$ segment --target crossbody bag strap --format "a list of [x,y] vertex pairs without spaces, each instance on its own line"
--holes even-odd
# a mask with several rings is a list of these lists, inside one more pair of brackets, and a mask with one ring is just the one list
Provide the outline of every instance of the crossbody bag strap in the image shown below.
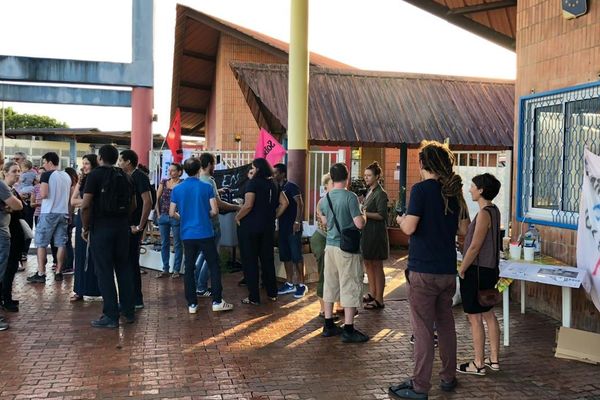
[[[496,229],[496,221],[491,211],[486,206],[484,209],[490,216],[492,237],[494,257],[495,257],[495,267],[499,269],[499,256],[498,239]],[[478,277],[478,288],[480,288],[480,282],[479,273],[480,265],[477,269]]]
[[334,223],[337,229],[339,234],[341,235],[342,233],[336,217],[335,213],[333,209],[332,203],[329,196],[329,193],[327,193],[326,196],[328,203],[333,215],[334,221]]

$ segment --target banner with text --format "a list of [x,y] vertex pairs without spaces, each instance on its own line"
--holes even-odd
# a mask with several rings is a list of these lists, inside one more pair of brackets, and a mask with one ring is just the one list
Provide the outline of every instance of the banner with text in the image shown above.
[[578,268],[585,269],[588,273],[583,282],[583,286],[590,296],[597,309],[600,310],[600,157],[585,149],[583,180],[577,237],[577,264]]

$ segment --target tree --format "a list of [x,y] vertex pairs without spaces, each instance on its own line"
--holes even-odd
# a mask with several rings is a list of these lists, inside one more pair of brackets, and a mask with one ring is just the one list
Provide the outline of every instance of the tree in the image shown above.
[[[23,114],[15,112],[11,107],[5,108],[5,125],[6,129],[33,128],[68,128],[67,124],[45,115]],[[0,120],[1,118],[1,108],[0,110]]]

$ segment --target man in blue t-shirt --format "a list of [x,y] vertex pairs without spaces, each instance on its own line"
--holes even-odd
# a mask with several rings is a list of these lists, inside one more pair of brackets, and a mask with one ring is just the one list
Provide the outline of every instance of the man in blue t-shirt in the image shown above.
[[287,280],[278,291],[279,295],[294,293],[294,298],[300,298],[306,295],[308,289],[304,282],[304,267],[302,249],[302,224],[304,212],[304,205],[300,188],[294,183],[287,180],[287,167],[283,164],[276,164],[274,167],[274,179],[288,199],[289,204],[285,211],[279,218],[279,236],[279,252],[280,260],[285,264],[286,276]]
[[171,201],[169,215],[173,218],[180,220],[180,230],[184,248],[185,266],[184,282],[186,299],[188,303],[188,309],[190,313],[197,313],[197,302],[195,272],[195,263],[202,252],[210,269],[212,287],[212,310],[216,312],[221,311],[228,311],[233,309],[233,305],[224,301],[222,295],[221,273],[220,269],[218,251],[216,246],[211,217],[218,215],[218,205],[211,185],[200,180],[199,175],[201,164],[198,158],[193,157],[185,161],[184,169],[189,177],[174,188],[171,195]]

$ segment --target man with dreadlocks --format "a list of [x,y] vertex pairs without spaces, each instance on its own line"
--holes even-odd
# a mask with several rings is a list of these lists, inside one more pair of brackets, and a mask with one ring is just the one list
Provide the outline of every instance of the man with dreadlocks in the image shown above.
[[397,221],[404,233],[410,236],[408,266],[406,275],[409,286],[410,318],[415,337],[414,354],[415,364],[413,378],[389,388],[389,392],[393,397],[413,399],[427,399],[431,379],[434,355],[434,322],[436,325],[439,338],[439,351],[442,364],[440,388],[445,391],[451,391],[457,386],[456,373],[456,333],[452,309],[452,300],[456,287],[456,255],[455,240],[456,234],[465,235],[468,224],[468,211],[462,193],[462,179],[453,172],[454,156],[447,145],[432,141],[422,143],[419,155],[421,177],[422,181],[413,186],[411,193],[407,215],[399,216]]

